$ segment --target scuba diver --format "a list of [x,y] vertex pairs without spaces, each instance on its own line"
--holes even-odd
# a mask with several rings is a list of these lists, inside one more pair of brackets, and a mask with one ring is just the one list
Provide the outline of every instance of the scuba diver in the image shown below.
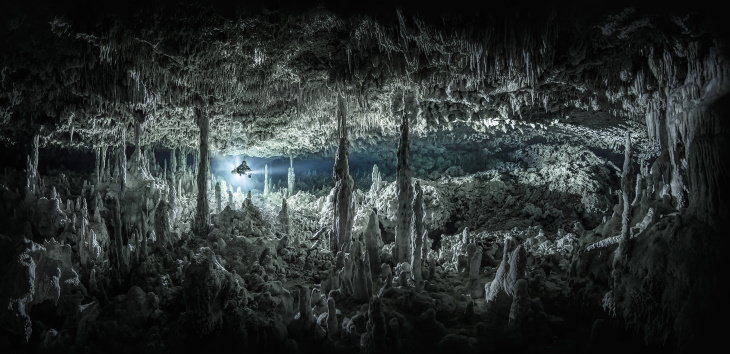
[[250,178],[251,178],[252,172],[251,168],[247,165],[246,161],[243,161],[241,164],[231,171],[232,174],[245,175],[246,175]]

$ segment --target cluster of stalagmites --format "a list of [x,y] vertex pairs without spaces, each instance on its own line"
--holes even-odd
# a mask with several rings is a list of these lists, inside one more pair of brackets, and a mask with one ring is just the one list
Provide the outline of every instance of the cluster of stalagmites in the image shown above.
[[[226,334],[246,345],[281,345],[302,350],[328,342],[336,348],[357,347],[368,353],[397,352],[407,347],[406,339],[427,336],[429,340],[415,347],[438,344],[446,348],[476,348],[475,338],[447,333],[442,320],[454,317],[468,324],[480,315],[483,305],[499,321],[518,329],[536,307],[527,290],[524,249],[507,241],[494,280],[487,283],[483,259],[496,264],[495,240],[489,250],[466,230],[449,252],[433,253],[425,224],[424,191],[421,182],[409,177],[408,136],[409,115],[415,116],[412,103],[406,103],[398,153],[396,239],[384,242],[378,209],[370,208],[364,212],[362,225],[357,226],[353,184],[348,167],[346,109],[341,98],[338,113],[341,136],[334,171],[335,183],[328,208],[332,226],[312,237],[325,239],[307,248],[307,241],[292,233],[288,199],[293,188],[277,194],[267,191],[267,198],[283,196],[276,218],[268,218],[256,207],[250,191],[238,207],[224,182],[209,178],[207,164],[197,156],[197,170],[190,169],[182,155],[175,151],[161,167],[138,145],[129,163],[120,148],[107,159],[109,148],[99,149],[94,182],[85,183],[81,196],[64,204],[54,187],[46,197],[42,179],[37,174],[37,156],[30,158],[25,199],[28,223],[26,238],[44,243],[27,242],[26,250],[17,257],[19,266],[4,281],[15,286],[3,297],[10,310],[3,312],[3,320],[29,340],[33,332],[28,309],[48,299],[80,320],[75,346],[98,345],[97,339],[122,340],[106,327],[111,315],[119,313],[120,331],[162,349],[172,346],[160,339],[160,329],[171,325],[179,334],[205,340]],[[375,165],[368,197],[375,205],[385,186]],[[56,335],[57,330],[44,329],[48,346],[69,344],[68,337]],[[452,267],[461,273],[456,285],[443,273]],[[306,274],[323,269],[317,281]],[[290,287],[285,281],[314,284]],[[450,295],[453,285],[463,297]],[[417,328],[407,319],[417,315]],[[223,190],[228,192],[228,203],[223,202]],[[87,333],[98,333],[99,338],[90,338]],[[135,328],[154,328],[147,333]],[[206,121],[200,116],[201,132]]]
[[[120,342],[126,337],[142,338],[154,347],[174,349],[163,329],[210,344],[225,337],[246,346],[269,346],[304,351],[325,346],[335,349],[357,348],[369,353],[429,350],[432,346],[460,351],[491,347],[488,336],[504,330],[514,337],[565,321],[546,310],[543,303],[562,303],[573,294],[646,331],[648,338],[676,335],[684,341],[692,335],[683,307],[707,300],[699,295],[679,299],[696,287],[711,288],[703,273],[711,271],[712,260],[689,264],[666,261],[665,256],[681,259],[686,254],[710,254],[710,242],[688,242],[685,233],[706,241],[713,231],[710,226],[683,221],[683,216],[704,220],[710,203],[723,203],[697,197],[698,172],[681,166],[666,140],[681,140],[673,129],[661,134],[662,155],[651,164],[632,156],[631,136],[626,134],[624,163],[620,171],[620,194],[612,215],[587,232],[579,223],[567,231],[565,209],[547,202],[535,205],[542,196],[571,201],[577,189],[566,182],[569,170],[548,174],[551,189],[547,192],[533,184],[537,174],[512,174],[520,183],[511,182],[501,173],[485,173],[457,179],[454,190],[411,177],[409,130],[419,119],[419,93],[403,93],[395,183],[386,183],[374,165],[370,190],[359,192],[349,171],[347,109],[345,97],[337,96],[338,146],[332,175],[334,187],[319,208],[323,226],[305,237],[294,206],[305,197],[295,193],[295,175],[290,161],[286,188],[275,192],[266,166],[262,201],[276,204],[274,216],[257,207],[250,192],[245,198],[208,173],[209,118],[201,102],[194,112],[200,131],[199,154],[193,154],[194,168],[187,166],[188,150],[175,150],[161,166],[140,142],[144,121],[135,121],[135,152],[126,160],[126,129],[121,129],[121,146],[97,148],[93,181],[84,181],[80,194],[73,196],[65,177],[51,188],[38,173],[38,136],[28,159],[24,194],[2,189],[3,212],[17,222],[23,241],[2,281],[2,324],[27,341],[39,335],[48,348],[70,344],[93,347],[102,338]],[[77,333],[60,335],[58,329],[38,327],[42,333],[33,333],[32,308],[51,301],[59,315],[71,317]],[[528,223],[499,224],[515,226],[502,233],[470,230],[466,225],[481,225],[507,215],[527,216]],[[435,224],[452,220],[458,211],[464,219],[454,235],[429,236]],[[582,189],[587,220],[603,205],[596,187]],[[706,170],[719,163],[713,152],[696,153]],[[470,199],[470,210],[456,210],[446,197]],[[665,295],[659,305],[640,302],[656,290]],[[506,214],[487,215],[481,206],[504,209]],[[459,327],[460,331],[447,331],[444,322]],[[547,225],[558,231],[547,231],[533,224]],[[649,285],[641,281],[643,275],[653,279]],[[518,183],[524,196],[514,196]]]

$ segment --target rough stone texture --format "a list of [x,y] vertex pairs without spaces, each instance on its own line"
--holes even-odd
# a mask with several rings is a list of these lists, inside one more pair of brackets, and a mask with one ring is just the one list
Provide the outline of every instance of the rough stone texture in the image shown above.
[[374,271],[376,275],[379,274],[381,262],[380,257],[380,251],[383,245],[380,228],[379,227],[378,216],[375,210],[370,210],[368,219],[367,226],[364,232],[365,245],[369,263],[370,263],[370,269]]
[[335,253],[348,246],[351,239],[351,235],[354,216],[354,203],[352,196],[354,186],[354,182],[349,173],[348,152],[349,142],[347,124],[347,113],[344,98],[339,94],[337,114],[339,137],[339,143],[335,159],[333,174],[333,178],[335,185],[333,190],[334,214],[333,230],[330,236],[330,250]]
[[73,303],[80,300],[76,293],[84,291],[77,272],[73,267],[71,247],[54,241],[47,241],[42,244],[37,244],[31,241],[26,243],[25,248],[15,259],[9,272],[4,275],[2,281],[2,296],[0,300],[4,310],[1,313],[2,323],[6,324],[9,330],[17,333],[27,341],[32,333],[31,319],[29,313],[34,305],[50,300],[54,306],[61,306],[60,301],[69,301]]
[[[640,6],[624,9],[613,3],[590,5],[590,11],[541,5],[514,12],[511,4],[488,3],[489,11],[453,11],[459,5],[448,3],[430,13],[427,3],[399,10],[365,4],[353,12],[323,6],[303,11],[241,11],[243,4],[140,4],[118,17],[113,5],[65,6],[63,1],[48,7],[24,3],[0,5],[0,154],[3,158],[0,188],[0,272],[3,277],[0,342],[8,352],[96,352],[113,348],[127,352],[225,351],[229,346],[244,352],[442,352],[637,351],[698,352],[723,340],[724,301],[718,270],[726,269],[728,192],[726,159],[729,68],[723,32],[726,14],[717,10],[722,26],[714,28],[709,13]],[[242,153],[252,157],[291,157],[289,169],[264,167],[263,189],[257,173],[241,186],[250,193],[230,192],[220,177],[208,175],[206,149],[211,156]],[[305,160],[337,156],[333,184],[326,173],[306,170]],[[207,237],[196,237],[196,213],[209,219]],[[293,172],[293,157],[299,161],[295,192],[287,172]],[[595,324],[588,348],[582,347],[590,322]],[[298,318],[293,289],[303,289]],[[418,254],[430,270],[419,274]],[[222,208],[223,190],[229,192],[229,208]],[[209,126],[198,125],[202,108]],[[195,207],[203,197],[208,210]]]
[[296,179],[293,166],[293,159],[290,155],[290,165],[288,169],[287,180],[287,185],[288,195],[292,195],[294,194],[295,186],[295,179]]
[[229,301],[242,301],[245,297],[244,283],[240,276],[231,273],[225,270],[212,250],[208,248],[201,248],[193,257],[184,272],[183,293],[186,315],[195,327],[201,331],[199,335],[207,335],[220,328],[223,320],[224,308]]
[[412,243],[411,267],[413,271],[414,280],[418,288],[421,286],[423,281],[422,268],[423,242],[427,237],[423,225],[423,219],[424,215],[423,206],[423,191],[418,180],[414,185],[414,195],[412,203],[413,216],[412,214],[411,237]]
[[396,262],[400,262],[409,261],[411,256],[411,239],[412,197],[413,194],[411,182],[411,175],[409,157],[409,122],[415,115],[415,107],[413,94],[403,95],[404,109],[400,131],[400,138],[397,153],[396,192],[398,205],[396,215],[395,240],[394,257]]
[[201,237],[207,237],[209,228],[210,220],[208,197],[209,155],[208,143],[209,133],[209,114],[200,107],[195,107],[196,120],[200,131],[199,136],[199,157],[196,183],[197,187],[196,210],[194,224],[194,230],[197,235]]

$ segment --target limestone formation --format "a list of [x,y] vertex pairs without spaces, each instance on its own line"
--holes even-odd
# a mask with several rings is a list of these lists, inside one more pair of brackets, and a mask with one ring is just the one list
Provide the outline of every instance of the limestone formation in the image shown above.
[[215,190],[215,197],[216,213],[220,213],[222,209],[222,199],[221,184],[220,182],[216,182],[214,192]]
[[413,194],[411,182],[409,128],[409,120],[415,116],[416,103],[413,94],[404,95],[403,101],[404,109],[400,130],[400,138],[397,153],[397,164],[396,179],[398,206],[396,217],[395,242],[396,242],[394,259],[398,262],[409,261],[411,256],[411,240],[412,196]]
[[413,272],[414,280],[419,289],[423,281],[422,268],[423,242],[425,234],[423,227],[423,191],[419,182],[416,182],[414,186],[414,195],[412,203],[412,208],[413,212],[411,230],[411,239],[413,240],[411,262],[411,267]]
[[292,195],[294,194],[295,186],[295,175],[293,165],[293,159],[290,155],[289,163],[290,161],[290,165],[288,169],[287,180],[287,185],[288,195]]
[[337,310],[335,306],[335,300],[331,297],[327,297],[327,311],[328,309],[327,318],[327,331],[329,339],[336,339],[339,334],[339,324],[337,316]]
[[290,226],[289,219],[289,212],[288,210],[286,198],[282,198],[282,202],[281,209],[279,213],[277,218],[280,225],[282,231],[285,235],[289,235]]
[[333,227],[330,238],[330,250],[335,253],[348,246],[351,239],[351,235],[354,216],[354,206],[352,196],[354,186],[354,182],[349,173],[348,151],[349,147],[349,142],[346,118],[347,114],[343,95],[337,95],[337,111],[339,143],[335,159],[333,174],[333,178],[335,185],[334,190]]
[[268,165],[267,163],[264,168],[264,180],[263,195],[266,196],[270,193],[270,179]]
[[379,274],[381,262],[380,257],[380,250],[382,247],[383,243],[379,226],[378,216],[375,210],[371,210],[369,214],[368,221],[364,234],[366,250],[368,257],[369,265],[371,270],[374,270],[375,274]]
[[620,3],[522,6],[512,2],[469,4],[322,4],[209,3],[195,0],[81,7],[63,0],[51,7],[19,3],[0,7],[0,269],[0,344],[7,353],[107,352],[183,353],[188,352],[361,353],[711,352],[723,347],[726,302],[719,275],[724,274],[730,209],[729,165],[730,59],[726,11],[711,3],[628,7]]
[[195,118],[199,129],[199,151],[200,155],[199,159],[197,175],[197,187],[196,208],[194,224],[194,230],[197,235],[201,237],[208,237],[210,218],[207,190],[209,170],[208,158],[209,158],[208,142],[209,130],[209,117],[207,113],[203,112],[203,108],[196,106],[194,109]]

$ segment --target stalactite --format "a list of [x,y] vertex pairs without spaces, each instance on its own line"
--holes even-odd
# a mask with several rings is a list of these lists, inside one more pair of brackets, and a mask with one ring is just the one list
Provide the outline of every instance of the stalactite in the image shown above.
[[194,108],[196,121],[200,130],[199,141],[200,156],[197,174],[197,187],[198,189],[196,201],[196,211],[193,231],[200,237],[206,237],[209,231],[210,217],[207,190],[207,181],[209,174],[209,166],[208,161],[209,155],[208,146],[209,124],[209,117],[206,111],[204,113],[201,107],[197,106]]
[[290,166],[288,169],[288,174],[287,178],[288,186],[288,195],[293,195],[295,187],[295,176],[293,166],[293,159],[290,155]]
[[333,216],[334,217],[333,228],[330,238],[330,248],[332,252],[336,252],[349,244],[351,237],[352,228],[354,217],[354,201],[352,197],[354,186],[354,182],[349,173],[348,151],[349,147],[349,142],[346,118],[346,109],[343,95],[338,95],[338,112],[337,110],[339,143],[335,159],[333,174],[333,179],[335,183],[334,192],[335,197],[334,201]]
[[397,154],[396,185],[396,191],[398,202],[398,207],[396,217],[395,242],[394,258],[397,263],[410,261],[411,251],[410,231],[412,212],[411,206],[413,193],[411,183],[409,135],[409,120],[415,113],[415,97],[407,94],[404,98],[404,111],[400,131],[400,137]]

